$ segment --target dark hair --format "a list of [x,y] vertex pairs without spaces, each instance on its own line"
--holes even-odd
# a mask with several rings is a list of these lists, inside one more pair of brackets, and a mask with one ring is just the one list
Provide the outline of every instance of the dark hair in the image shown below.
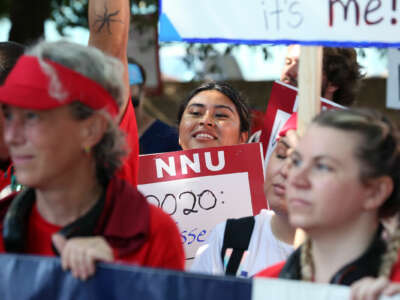
[[391,194],[379,210],[379,217],[383,218],[393,216],[400,208],[400,193],[399,189],[400,179],[400,149],[399,134],[394,124],[387,117],[375,110],[367,109],[350,109],[346,110],[332,110],[324,112],[317,116],[313,121],[314,124],[343,130],[347,132],[353,132],[362,137],[363,141],[359,145],[356,151],[356,155],[361,163],[361,181],[367,183],[368,179],[386,175],[392,178],[394,184],[394,188]]
[[333,101],[342,105],[349,106],[353,103],[360,88],[361,82],[363,75],[361,72],[361,67],[357,61],[357,52],[352,48],[338,48],[324,47],[323,52],[323,70],[327,80],[332,84],[338,88],[333,95]]
[[24,52],[25,49],[23,45],[13,42],[0,42],[0,84],[3,84],[6,78],[15,64],[19,58]]
[[240,132],[249,132],[251,119],[249,108],[243,96],[238,91],[228,84],[224,82],[208,82],[210,83],[205,83],[190,92],[188,96],[181,102],[178,113],[177,118],[178,126],[180,122],[183,114],[189,102],[194,96],[203,91],[215,90],[223,94],[231,100],[235,106],[239,116],[240,120]]

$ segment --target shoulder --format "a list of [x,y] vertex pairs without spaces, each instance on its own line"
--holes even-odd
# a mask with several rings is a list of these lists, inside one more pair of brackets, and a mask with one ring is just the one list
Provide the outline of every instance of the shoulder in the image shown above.
[[400,254],[397,261],[392,268],[390,279],[393,282],[400,282],[400,259],[399,261]]
[[150,233],[148,243],[152,258],[154,260],[152,266],[180,270],[184,269],[185,256],[182,244],[182,239],[175,221],[168,215],[159,208],[150,204]]
[[0,200],[0,228],[2,228],[3,221],[5,216],[12,201],[15,197],[17,194],[18,193],[14,193]]
[[122,115],[119,127],[126,132],[129,133],[132,128],[136,128],[136,118],[133,106],[131,102],[132,101],[128,101],[123,115]]
[[285,261],[278,263],[263,270],[256,274],[255,277],[261,277],[274,278],[278,278],[280,273],[282,270],[285,264]]
[[270,210],[264,209],[263,209],[259,212],[260,213],[254,216],[254,217],[256,224],[260,224],[261,225],[266,224],[270,225],[270,221],[272,217],[274,214],[274,212]]
[[150,233],[153,234],[156,232],[162,232],[166,234],[169,232],[178,232],[176,222],[168,215],[161,209],[151,204],[149,205],[150,209]]

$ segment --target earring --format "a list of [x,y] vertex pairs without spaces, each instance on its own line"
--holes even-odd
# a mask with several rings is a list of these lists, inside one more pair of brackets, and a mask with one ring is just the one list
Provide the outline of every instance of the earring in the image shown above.
[[89,146],[84,146],[84,149],[83,149],[86,154],[89,154],[91,150],[91,147]]

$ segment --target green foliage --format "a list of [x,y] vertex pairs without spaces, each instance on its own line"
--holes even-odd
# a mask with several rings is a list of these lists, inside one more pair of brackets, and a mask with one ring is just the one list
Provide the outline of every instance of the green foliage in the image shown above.
[[10,8],[11,0],[1,0],[0,3],[0,18],[3,17],[9,16],[8,15]]

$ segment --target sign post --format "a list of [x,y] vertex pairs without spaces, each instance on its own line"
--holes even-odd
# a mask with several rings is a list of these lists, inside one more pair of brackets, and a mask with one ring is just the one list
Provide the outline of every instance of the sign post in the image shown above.
[[[321,46],[303,46],[301,48],[299,66],[299,101],[297,133],[302,136],[311,120],[320,112],[321,106],[320,98],[321,94],[322,72],[322,60],[323,50]],[[301,245],[306,239],[306,235],[304,231],[298,228],[295,233],[294,246],[297,247]]]

